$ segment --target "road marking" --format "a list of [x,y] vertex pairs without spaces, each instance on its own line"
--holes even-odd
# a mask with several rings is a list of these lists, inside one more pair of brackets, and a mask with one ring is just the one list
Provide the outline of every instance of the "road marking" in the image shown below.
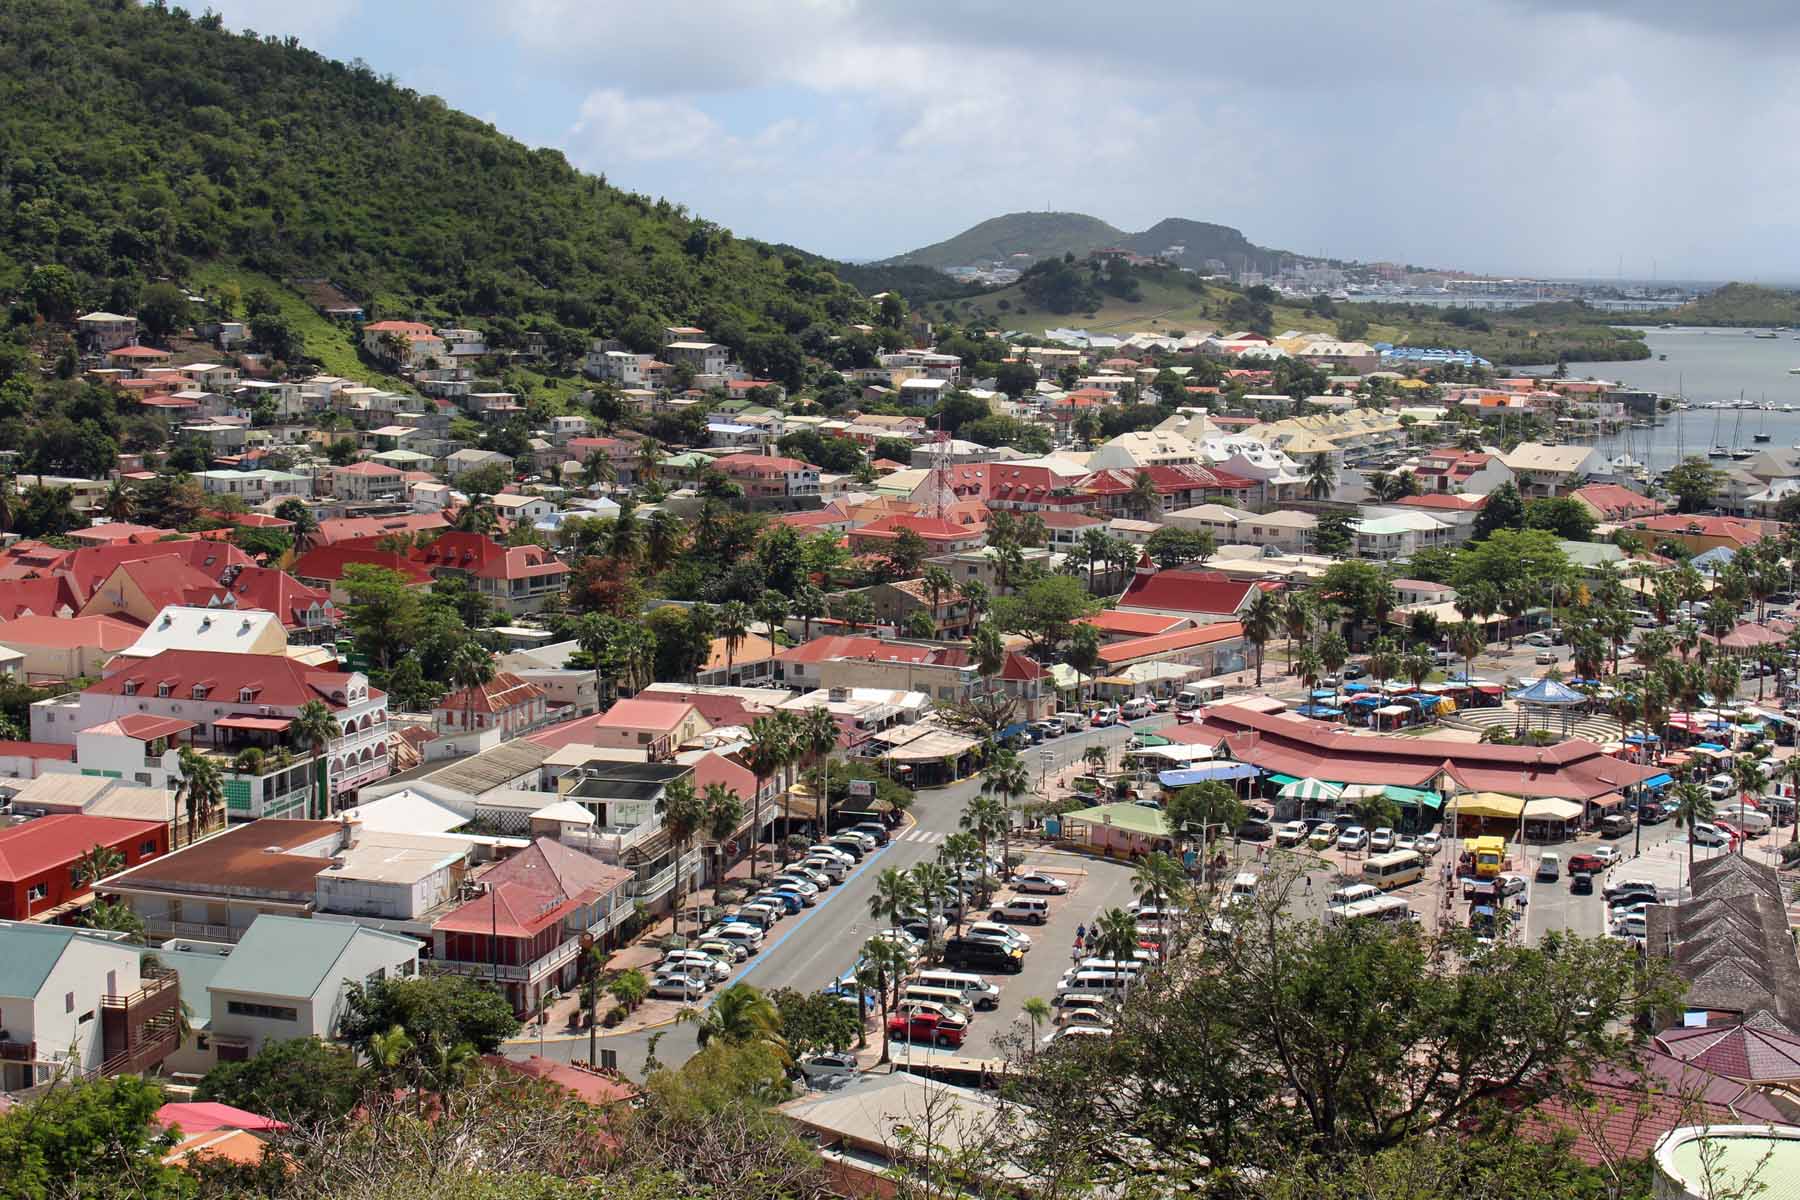
[[939,844],[944,840],[946,833],[929,831],[916,827],[901,836],[896,840],[924,844]]
[[811,919],[829,908],[830,900],[834,898],[859,875],[873,865],[888,848],[880,847],[857,866],[828,895],[826,901],[797,915],[791,925],[774,940],[754,955],[733,975],[723,982],[704,1006],[709,1008],[719,992],[739,982],[767,961],[781,945]]

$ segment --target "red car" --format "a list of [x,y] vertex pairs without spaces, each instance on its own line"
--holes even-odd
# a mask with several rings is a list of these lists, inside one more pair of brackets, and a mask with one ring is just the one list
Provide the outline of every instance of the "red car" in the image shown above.
[[889,1035],[916,1043],[928,1043],[947,1048],[961,1047],[966,1035],[966,1025],[932,1012],[920,1011],[909,1014],[893,1014],[888,1021]]
[[1597,856],[1590,854],[1578,854],[1571,857],[1566,865],[1569,873],[1586,873],[1591,874],[1603,872],[1607,864]]

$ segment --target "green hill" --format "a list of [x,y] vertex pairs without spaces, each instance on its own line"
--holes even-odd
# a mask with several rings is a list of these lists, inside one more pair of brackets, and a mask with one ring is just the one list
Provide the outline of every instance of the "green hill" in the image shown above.
[[1181,246],[1185,250],[1179,261],[1184,266],[1197,267],[1208,259],[1219,259],[1235,270],[1242,262],[1268,256],[1271,252],[1252,244],[1237,228],[1179,218],[1167,218],[1141,233],[1128,235],[1122,243],[1123,247],[1139,254],[1153,257],[1172,247]]
[[1040,258],[1073,253],[1080,258],[1096,249],[1117,244],[1127,235],[1108,223],[1084,214],[1053,212],[1021,212],[988,219],[951,238],[886,260],[883,265],[920,265],[940,269],[1002,259],[1019,252]]
[[1781,325],[1800,326],[1800,292],[1741,283],[1730,283],[1684,306],[1659,314],[1648,314],[1643,319],[1687,325],[1737,327]]
[[806,353],[872,310],[825,264],[742,239],[670,202],[629,194],[571,167],[557,150],[528,148],[436,99],[400,88],[363,65],[330,61],[295,42],[230,33],[213,17],[113,0],[11,0],[0,7],[0,295],[18,296],[34,268],[54,263],[70,270],[79,306],[132,309],[147,283],[165,277],[192,286],[238,272],[273,280],[326,279],[363,305],[372,318],[395,317],[476,324],[503,348],[536,330],[565,358],[597,330],[649,348],[664,323],[698,323],[739,353],[750,368],[796,382]]

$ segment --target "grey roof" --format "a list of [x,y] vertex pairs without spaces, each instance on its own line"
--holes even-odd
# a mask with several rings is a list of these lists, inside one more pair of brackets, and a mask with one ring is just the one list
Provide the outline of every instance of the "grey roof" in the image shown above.
[[181,1000],[188,1010],[190,1025],[197,1030],[209,1027],[212,1012],[210,988],[228,962],[230,946],[215,950],[185,949],[181,950],[159,949],[154,953],[160,964],[178,973]]
[[0,996],[34,998],[76,934],[73,929],[24,923],[9,923],[0,927]]
[[367,929],[353,924],[260,914],[244,934],[211,985],[220,990],[295,998],[311,998],[331,977],[335,967],[355,938],[382,938],[400,945],[417,946],[417,940]]
[[636,800],[652,800],[673,781],[691,773],[693,766],[678,763],[619,762],[597,761],[580,768],[580,780],[570,792],[574,796],[591,799]]
[[477,797],[490,790],[511,785],[513,781],[536,770],[554,752],[548,748],[523,739],[506,743],[471,757],[455,759],[444,766],[421,777],[437,785],[462,791]]
[[1791,1032],[1800,1025],[1800,961],[1796,957],[1779,882],[1773,870],[1739,855],[1724,854],[1694,864],[1691,876],[1692,899],[1676,907],[1652,906],[1646,914],[1646,945],[1652,953],[1668,956],[1677,974],[1689,984],[1683,1000],[1685,1007],[1757,1014]]

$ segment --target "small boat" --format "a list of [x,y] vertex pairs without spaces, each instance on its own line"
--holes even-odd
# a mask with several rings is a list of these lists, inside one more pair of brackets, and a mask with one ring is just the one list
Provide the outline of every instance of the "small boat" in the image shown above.
[[1755,333],[1751,335],[1757,339],[1774,340],[1778,339],[1778,334],[1771,332],[1764,332],[1762,333]]
[[1659,361],[1666,361],[1668,357],[1666,353],[1658,355]]
[[1800,366],[1795,367],[1790,367],[1788,373],[1791,375],[1800,375]]
[[1730,452],[1730,459],[1737,461],[1744,461],[1754,457],[1755,452],[1748,449],[1738,449]]
[[1723,445],[1719,445],[1708,451],[1707,457],[1713,459],[1720,459],[1729,458],[1731,453],[1729,449]]
[[1771,435],[1764,433],[1752,434],[1752,441],[1755,443],[1767,443],[1771,441]]

